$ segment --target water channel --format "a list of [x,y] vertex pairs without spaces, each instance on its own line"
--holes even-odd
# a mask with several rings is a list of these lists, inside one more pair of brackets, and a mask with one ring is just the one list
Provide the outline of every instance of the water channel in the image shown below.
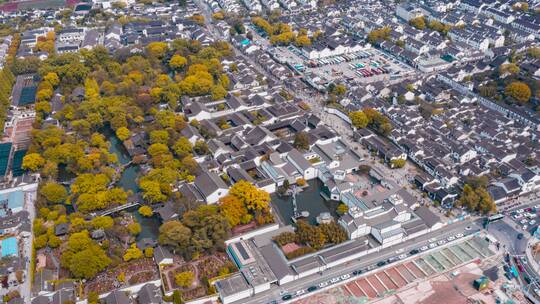
[[[157,215],[150,217],[144,217],[139,214],[137,207],[126,210],[130,212],[141,226],[141,232],[137,237],[137,241],[144,238],[157,239],[161,223]],[[122,188],[126,191],[131,191],[132,193],[136,193],[140,190],[137,184],[137,180],[138,176],[141,171],[139,166],[131,164],[125,168],[119,180],[117,181],[116,185]],[[111,144],[109,150],[112,153],[117,155],[119,163],[123,165],[129,163],[131,159],[127,151],[120,140],[117,138],[112,129],[106,128],[101,132]]]

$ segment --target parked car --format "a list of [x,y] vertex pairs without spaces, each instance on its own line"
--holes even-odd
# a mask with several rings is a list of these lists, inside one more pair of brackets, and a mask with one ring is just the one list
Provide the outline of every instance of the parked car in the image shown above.
[[382,267],[382,266],[386,265],[386,261],[381,261],[376,264],[378,267]]
[[419,249],[422,251],[424,251],[428,250],[428,246],[423,246]]
[[345,274],[341,276],[342,281],[343,280],[347,280],[346,279],[350,278],[350,274]]
[[327,286],[328,286],[328,282],[322,282],[318,284],[319,288],[323,288]]
[[299,290],[296,292],[296,296],[299,296],[305,293],[305,290],[301,289],[303,290]]
[[287,294],[283,296],[282,299],[284,301],[291,299],[293,297],[289,294]]
[[415,249],[411,250],[409,253],[410,255],[414,255],[419,253],[419,250]]

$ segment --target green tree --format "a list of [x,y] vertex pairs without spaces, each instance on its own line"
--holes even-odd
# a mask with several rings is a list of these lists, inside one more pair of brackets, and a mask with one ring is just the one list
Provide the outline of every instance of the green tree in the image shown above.
[[154,248],[150,247],[148,247],[144,249],[144,254],[146,258],[152,258],[154,253]]
[[499,66],[499,74],[503,75],[504,74],[508,73],[509,74],[518,74],[520,70],[519,66],[517,64],[513,63],[509,63],[507,64],[503,64]]
[[98,293],[94,291],[90,291],[88,294],[87,299],[88,303],[91,304],[99,304],[99,295]]
[[247,209],[242,201],[238,197],[231,195],[227,195],[220,200],[221,213],[223,214],[229,223],[230,227],[235,227],[241,223],[245,223],[252,219],[251,218]]
[[91,225],[96,229],[109,229],[113,227],[114,225],[114,220],[109,216],[96,216],[98,217],[94,217],[91,221]]
[[513,98],[519,102],[522,103],[527,103],[529,100],[531,96],[531,91],[529,87],[526,83],[515,81],[506,86],[505,90],[505,94]]
[[409,24],[412,26],[418,28],[416,29],[424,30],[426,27],[426,23],[425,18],[424,16],[420,16],[409,20]]
[[167,198],[167,194],[166,196],[161,190],[161,186],[159,182],[150,180],[143,180],[138,184],[141,189],[143,193],[143,198],[147,201],[151,203],[154,203],[163,202],[168,199]]
[[23,157],[22,168],[26,170],[36,171],[43,167],[44,163],[45,165],[45,160],[40,154],[36,153],[31,153],[27,154]]
[[46,182],[40,189],[40,193],[48,202],[55,203],[61,203],[65,201],[67,197],[68,194],[66,188],[63,186],[54,182]]
[[461,206],[465,207],[470,210],[472,211],[477,210],[477,209],[479,202],[479,197],[471,186],[467,184],[465,184],[461,195],[458,201],[458,205]]
[[356,128],[361,129],[367,127],[369,121],[368,120],[367,116],[361,111],[356,111],[354,112],[350,112],[349,115],[350,120],[351,118],[352,125]]
[[116,130],[116,136],[122,141],[124,141],[128,139],[131,135],[129,129],[125,127],[121,127]]
[[138,209],[139,214],[140,214],[145,217],[151,217],[153,215],[153,211],[152,208],[146,205],[142,206]]
[[540,57],[540,47],[530,47],[527,52],[529,56],[533,57],[531,58],[539,59]]
[[49,72],[43,77],[43,81],[48,82],[52,87],[56,87],[59,83],[60,82],[59,78],[57,74],[53,72]]
[[129,262],[131,260],[139,259],[143,257],[143,253],[136,245],[136,243],[133,243],[126,251],[123,257],[123,259],[125,262]]
[[234,184],[229,190],[229,194],[235,196],[242,201],[248,210],[255,211],[268,211],[269,207],[270,199],[270,195],[266,191],[258,189],[252,184],[244,180],[240,180],[240,181]]
[[404,159],[398,158],[400,159],[394,159],[390,161],[391,167],[394,168],[403,168],[405,166],[406,162],[406,160]]
[[205,155],[210,153],[207,143],[203,140],[197,140],[195,143],[194,147],[193,145],[193,150],[199,155]]
[[74,233],[69,237],[66,249],[62,252],[61,261],[61,265],[69,270],[75,278],[91,279],[98,273],[106,268],[111,263],[111,259],[106,254],[104,250],[92,240],[89,237],[88,231],[84,230],[83,231]]
[[336,212],[340,215],[342,215],[348,212],[348,208],[349,209],[347,205],[343,203],[340,203],[337,207],[337,208]]
[[146,48],[148,55],[152,57],[152,58],[161,59],[164,57],[168,50],[168,46],[167,43],[163,42],[153,42],[149,44]]
[[178,286],[186,288],[191,286],[193,282],[194,278],[194,276],[193,272],[189,271],[184,271],[186,272],[181,272],[175,275],[175,282]]
[[156,143],[167,144],[167,143],[169,139],[169,133],[165,130],[154,130],[150,132],[150,141],[152,144]]
[[320,228],[311,225],[302,220],[297,222],[297,231],[296,233],[298,237],[299,241],[310,245],[313,249],[317,250],[321,248],[326,244],[327,240],[326,236]]
[[311,45],[311,41],[309,37],[306,35],[298,35],[295,40],[294,43],[296,46],[301,47],[309,46]]
[[348,239],[347,234],[341,225],[338,224],[334,222],[333,222],[326,224],[322,224],[318,227],[325,236],[328,242],[335,244],[338,244],[343,242],[347,240]]
[[171,221],[168,221],[161,225],[159,229],[159,236],[158,240],[160,244],[172,247],[173,248],[178,251],[186,250],[189,245],[192,233],[190,229],[182,224],[180,221],[175,220]]
[[214,85],[211,90],[211,94],[212,100],[219,100],[223,99],[227,95],[227,91],[225,89],[222,85]]
[[127,228],[130,234],[134,236],[138,235],[141,231],[142,230],[140,224],[136,222],[133,222],[129,224],[128,223]]
[[309,137],[307,133],[303,131],[299,131],[301,132],[296,133],[294,139],[293,146],[298,149],[305,150],[309,150],[310,145],[309,144]]
[[180,55],[176,54],[172,56],[169,62],[169,65],[172,70],[177,71],[183,68],[187,65],[187,59]]
[[180,137],[173,146],[173,150],[178,157],[179,158],[183,158],[188,155],[190,155],[193,149],[193,147],[190,142],[186,137]]
[[390,34],[391,30],[390,27],[382,27],[384,28],[376,29],[372,30],[368,35],[368,41],[371,43],[378,43],[384,40],[386,40],[390,39]]

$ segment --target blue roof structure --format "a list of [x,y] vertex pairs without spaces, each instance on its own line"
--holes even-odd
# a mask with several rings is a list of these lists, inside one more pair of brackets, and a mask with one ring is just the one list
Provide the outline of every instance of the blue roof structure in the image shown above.
[[24,193],[21,191],[15,191],[7,193],[1,194],[0,195],[0,203],[3,201],[7,201],[7,207],[10,209],[15,209],[22,208],[24,204]]
[[26,87],[22,88],[21,93],[19,100],[18,105],[22,106],[31,104],[35,103],[36,94],[37,90],[37,86],[29,86],[31,87]]
[[12,168],[12,173],[14,177],[16,177],[20,176],[26,171],[22,169],[22,164],[23,158],[26,154],[27,150],[18,150],[20,151],[15,151],[13,155]]
[[18,256],[18,248],[17,239],[14,237],[10,237],[3,240],[2,239],[1,246],[1,257],[14,256]]
[[0,175],[5,175],[7,170],[8,161],[10,153],[12,147],[12,143],[8,142],[9,143],[4,143],[0,144]]

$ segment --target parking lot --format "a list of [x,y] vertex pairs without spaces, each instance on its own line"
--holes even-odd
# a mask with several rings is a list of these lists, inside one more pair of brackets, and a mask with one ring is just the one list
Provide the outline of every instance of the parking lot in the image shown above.
[[352,53],[337,56],[327,57],[320,59],[309,59],[305,57],[299,49],[294,46],[276,47],[270,49],[269,52],[282,63],[286,64],[298,74],[308,74],[313,78],[321,79],[318,82],[330,82],[337,80],[348,79],[360,83],[367,83],[385,80],[397,79],[415,72],[412,68],[385,54],[376,49],[363,50]]
[[[292,293],[282,292],[283,300],[288,300],[335,284],[340,289],[339,293],[348,297],[370,299],[380,298],[392,293],[414,281],[449,271],[451,269],[477,259],[483,260],[495,254],[488,248],[489,244],[485,239],[476,236],[458,243],[442,247],[448,243],[464,236],[459,234],[445,239],[435,240],[428,246],[423,246],[408,252],[396,251],[396,256],[341,276],[333,278],[328,281],[322,282],[305,290],[300,290]],[[415,255],[419,257],[398,264],[399,261]],[[363,274],[383,267],[387,268],[365,276]],[[310,297],[300,301],[300,303],[310,303]],[[427,251],[431,248],[435,250],[422,255],[423,251]],[[396,263],[395,266],[387,267],[387,265]],[[336,292],[331,289],[323,292]],[[340,285],[342,281],[347,281],[347,283]],[[358,275],[358,279],[350,280]],[[440,249],[435,249],[440,246]]]
[[539,204],[532,207],[519,209],[509,213],[510,217],[516,224],[518,228],[524,231],[528,231],[531,235],[535,232],[539,225],[540,219],[540,204]]

